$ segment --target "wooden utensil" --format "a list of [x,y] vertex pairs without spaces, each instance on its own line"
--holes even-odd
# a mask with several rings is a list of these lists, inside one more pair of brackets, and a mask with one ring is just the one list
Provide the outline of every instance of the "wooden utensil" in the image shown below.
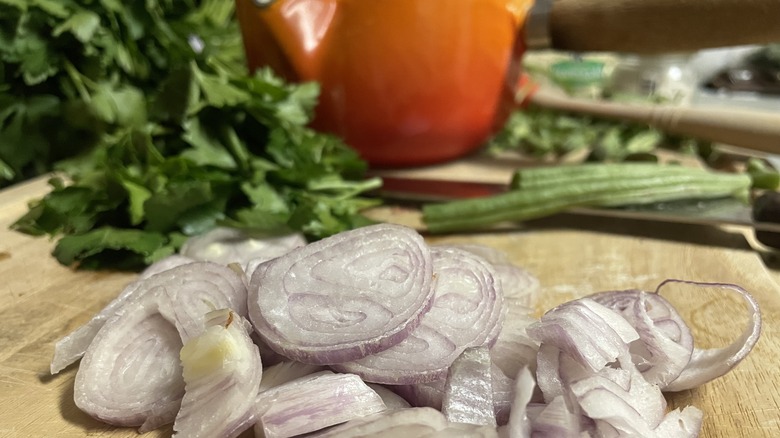
[[530,48],[548,47],[571,51],[599,51],[649,53],[685,52],[708,48],[752,44],[766,44],[780,41],[780,2],[772,0],[537,0],[528,30],[527,40]]
[[780,114],[754,110],[705,108],[663,105],[647,105],[631,104],[575,98],[559,95],[544,89],[539,89],[530,96],[530,103],[540,107],[613,119],[643,123],[668,133],[679,134],[772,154],[780,154]]

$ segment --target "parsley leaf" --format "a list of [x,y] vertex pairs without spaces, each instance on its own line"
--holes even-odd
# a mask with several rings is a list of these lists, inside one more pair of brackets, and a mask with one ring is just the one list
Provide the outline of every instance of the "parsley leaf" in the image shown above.
[[381,180],[363,180],[366,164],[338,138],[316,132],[308,126],[320,90],[316,84],[288,84],[268,69],[247,72],[233,2],[211,0],[176,2],[122,2],[115,0],[32,0],[28,2],[0,0],[0,145],[0,182],[10,183],[55,168],[67,178],[50,180],[51,192],[34,204],[12,227],[22,232],[59,238],[53,253],[61,263],[86,268],[138,268],[176,251],[185,238],[222,224],[268,231],[300,230],[313,240],[368,223],[359,212],[379,202],[361,195],[379,186]]

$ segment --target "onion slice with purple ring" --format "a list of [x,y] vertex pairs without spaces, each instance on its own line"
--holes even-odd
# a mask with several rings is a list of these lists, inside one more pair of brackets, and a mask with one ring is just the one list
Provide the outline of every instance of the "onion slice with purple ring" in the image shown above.
[[241,276],[230,268],[209,262],[194,262],[171,269],[137,282],[132,290],[118,299],[121,304],[112,317],[102,324],[87,348],[77,373],[74,395],[77,406],[90,415],[111,424],[123,426],[141,426],[142,431],[150,430],[174,420],[183,396],[183,383],[179,361],[179,352],[183,342],[200,335],[204,330],[203,315],[215,309],[235,307],[245,313],[246,291]]
[[433,247],[432,252],[434,274],[437,280],[434,289],[434,299],[432,307],[423,317],[420,325],[405,340],[386,350],[355,361],[332,365],[336,370],[358,374],[366,381],[377,383],[399,385],[421,383],[446,378],[449,365],[467,348],[494,343],[500,331],[504,315],[501,287],[490,264],[474,254],[457,248]]
[[[134,282],[125,287],[121,293],[88,322],[57,342],[51,364],[51,373],[55,374],[74,362],[80,359],[104,324],[130,302],[150,293],[155,293],[159,290],[165,290],[170,302],[177,301],[176,297],[187,298],[187,309],[180,308],[179,304],[167,307],[168,311],[163,311],[168,318],[179,319],[179,331],[185,339],[203,329],[197,316],[221,308],[231,308],[241,315],[246,317],[246,288],[240,275],[231,269],[211,262],[193,262],[182,264]],[[177,263],[184,260],[174,259]]]
[[422,317],[431,308],[433,293],[432,264],[430,250],[420,235],[410,228],[396,225],[379,224],[344,232],[299,248],[259,266],[253,274],[250,282],[249,315],[258,333],[268,346],[291,359],[306,363],[329,365],[358,359],[379,352],[399,343],[418,327]]
[[174,326],[164,319],[158,312],[158,301],[155,294],[148,294],[124,306],[104,324],[92,341],[83,357],[75,378],[74,400],[78,408],[93,417],[109,424],[126,427],[139,426],[141,432],[149,431],[173,421],[179,409],[184,390],[184,384],[179,357],[182,342]]

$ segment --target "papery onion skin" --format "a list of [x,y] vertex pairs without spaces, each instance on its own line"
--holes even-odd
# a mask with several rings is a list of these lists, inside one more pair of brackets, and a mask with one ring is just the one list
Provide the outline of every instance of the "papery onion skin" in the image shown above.
[[253,273],[250,285],[249,316],[257,331],[269,347],[291,359],[306,363],[327,365],[355,360],[386,349],[402,341],[419,325],[422,317],[431,307],[433,295],[432,261],[430,251],[420,235],[412,229],[398,225],[380,224],[348,231],[310,244],[261,265]]
[[445,378],[449,366],[468,347],[491,344],[498,335],[504,319],[502,290],[492,266],[478,256],[458,248],[434,247],[432,253],[434,274],[437,279],[434,289],[433,306],[423,317],[420,324],[405,340],[383,351],[352,362],[341,363],[333,366],[336,370],[358,374],[365,380],[370,382],[397,385],[421,383]]
[[181,350],[180,355],[185,383],[185,394],[174,424],[174,437],[203,438],[234,438],[253,425],[256,414],[255,401],[260,385],[263,367],[258,349],[249,336],[251,324],[228,308],[206,314],[205,330],[199,335],[189,340]]

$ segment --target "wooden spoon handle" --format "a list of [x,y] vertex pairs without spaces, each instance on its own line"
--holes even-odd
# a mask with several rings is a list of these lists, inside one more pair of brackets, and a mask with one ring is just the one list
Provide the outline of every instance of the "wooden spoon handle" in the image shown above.
[[[647,53],[685,52],[708,48],[752,44],[765,44],[780,41],[780,1],[776,0],[554,0],[549,7],[549,35],[552,48],[574,51],[601,51]],[[536,0],[542,2],[550,0]]]
[[761,111],[686,107],[649,105],[636,105],[572,98],[555,95],[543,90],[537,90],[530,98],[532,104],[542,107],[614,119],[645,123],[665,132],[689,136],[757,151],[775,154],[780,154],[780,114]]

